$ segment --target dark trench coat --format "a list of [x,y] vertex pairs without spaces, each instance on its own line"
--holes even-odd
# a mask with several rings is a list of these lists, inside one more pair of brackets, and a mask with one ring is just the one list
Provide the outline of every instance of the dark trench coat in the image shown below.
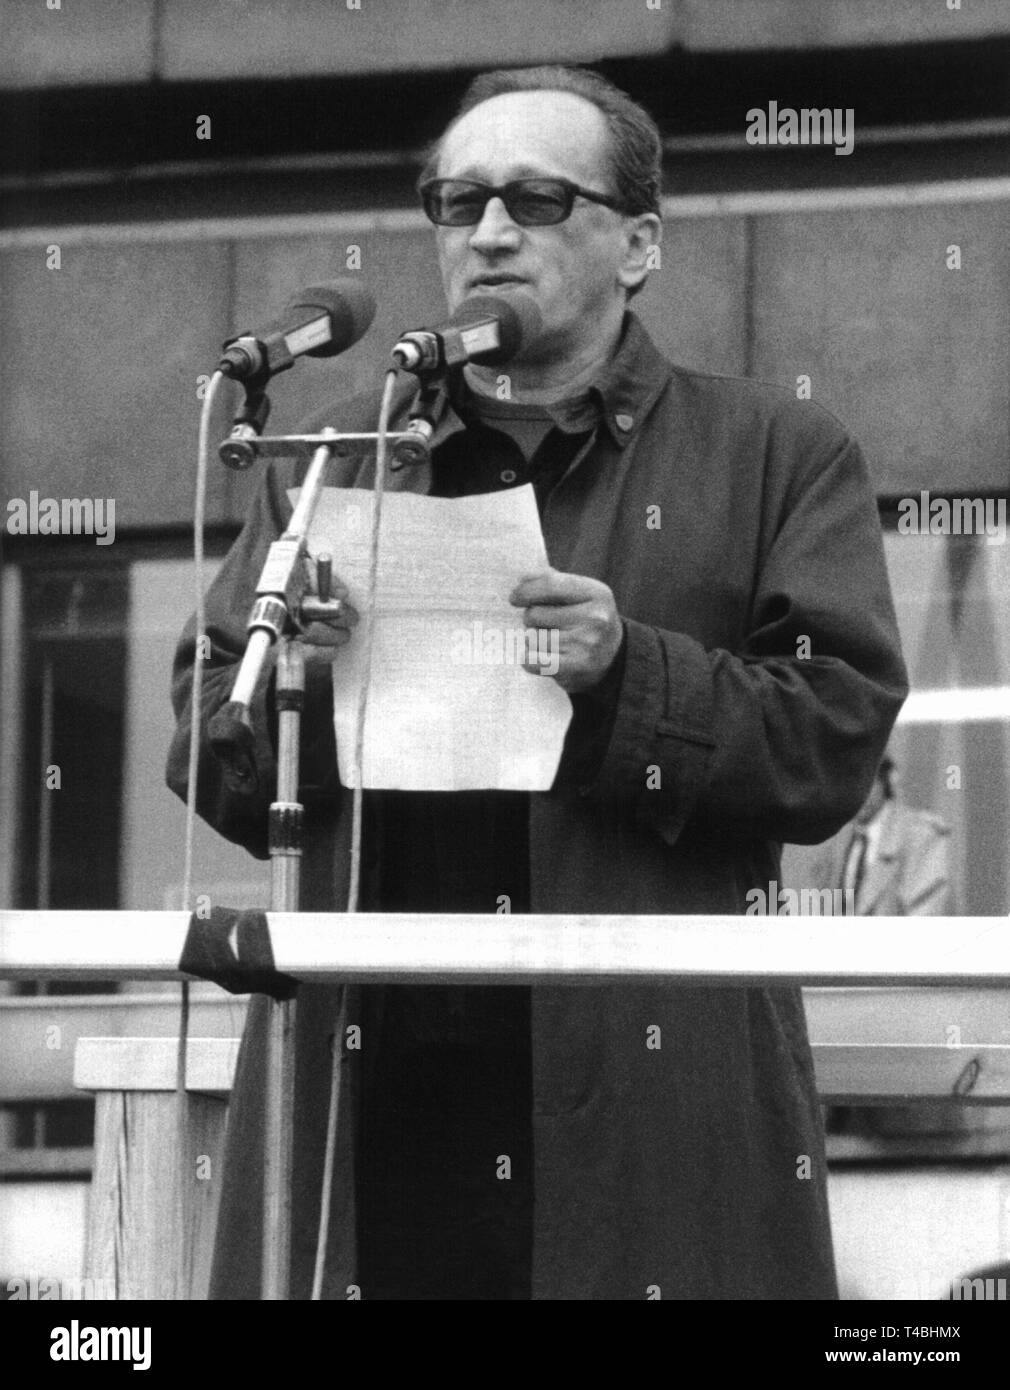
[[[632,315],[602,395],[604,417],[593,445],[552,491],[542,518],[549,560],[555,569],[600,578],[612,588],[627,630],[626,662],[610,744],[594,781],[530,796],[531,910],[549,913],[743,913],[748,890],[778,879],[781,842],[815,843],[836,831],[861,805],[907,688],[884,562],[877,511],[859,447],[832,416],[781,388],[671,368]],[[800,992],[794,988],[536,987],[532,992],[534,1188],[534,1299],[645,1299],[657,1286],[663,1299],[814,1299],[835,1297],[822,1129]],[[214,1279],[215,1297],[258,1297],[264,999],[253,999],[232,1100]],[[336,1026],[338,989],[301,987],[298,1011],[292,1297],[308,1297],[315,1240],[329,1076],[329,1038]],[[343,910],[351,800],[336,776],[328,671],[309,683],[301,767],[306,816],[302,909]],[[295,464],[270,466],[245,526],[207,597],[212,656],[205,671],[204,718],[228,698],[253,591],[267,548],[291,515],[285,490],[301,481]],[[264,856],[274,765],[270,685],[265,677],[253,707],[261,790],[249,799],[230,793],[203,741],[199,812],[229,838]],[[343,1299],[355,1281],[353,1147],[356,1075],[366,1049],[344,1057],[345,1097],[327,1269],[326,1296]],[[173,694],[180,725],[169,760],[169,783],[185,795],[192,626],[178,648]],[[373,430],[377,403],[369,398],[320,413],[311,424]],[[373,463],[333,466],[333,485],[372,485]],[[429,467],[392,474],[392,488],[429,491]],[[363,1001],[357,986],[345,992],[345,1020],[352,1024]],[[447,405],[435,444],[461,424]],[[647,1028],[661,1027],[661,1049],[646,1048]]]

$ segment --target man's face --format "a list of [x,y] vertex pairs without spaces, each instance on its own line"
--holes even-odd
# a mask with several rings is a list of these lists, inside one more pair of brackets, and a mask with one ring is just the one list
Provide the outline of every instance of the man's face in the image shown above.
[[[528,364],[566,360],[589,350],[595,337],[623,311],[626,290],[620,278],[628,253],[627,219],[612,209],[577,198],[570,217],[558,225],[523,227],[513,222],[500,198],[490,199],[479,225],[437,228],[440,268],[450,312],[473,292],[532,295],[541,313],[544,327],[536,339],[525,345],[520,360]],[[523,177],[563,177],[591,191],[615,197],[607,157],[608,132],[603,115],[591,102],[567,92],[508,93],[488,99],[463,116],[444,139],[437,177],[467,179],[498,186]]]

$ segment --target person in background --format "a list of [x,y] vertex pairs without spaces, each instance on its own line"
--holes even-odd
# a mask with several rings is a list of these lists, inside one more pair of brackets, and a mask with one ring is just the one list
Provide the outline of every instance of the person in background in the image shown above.
[[[786,846],[782,873],[792,887],[835,888],[851,891],[852,915],[889,917],[958,915],[959,906],[949,864],[950,828],[942,818],[924,809],[910,807],[900,799],[895,760],[888,751],[880,761],[870,793],[854,819],[831,839],[817,848]],[[887,1139],[915,1135],[971,1133],[980,1126],[981,1112],[927,1102],[909,1106],[839,1106],[830,1108],[827,1124],[829,1133],[859,1134]]]
[[950,827],[932,812],[906,805],[898,796],[896,766],[889,752],[880,761],[871,790],[854,819],[827,842],[814,848],[788,846],[783,863],[795,882],[806,887],[851,889],[854,915],[865,916],[956,916],[958,907],[949,867]]

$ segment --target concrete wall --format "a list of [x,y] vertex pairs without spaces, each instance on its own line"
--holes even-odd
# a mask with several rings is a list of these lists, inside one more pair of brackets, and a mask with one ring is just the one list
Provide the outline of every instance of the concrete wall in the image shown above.
[[541,0],[319,0],[79,0],[66,0],[58,11],[19,0],[0,0],[0,24],[9,54],[0,86],[21,87],[239,77],[283,77],[531,63],[550,53],[555,61],[576,62],[665,50],[683,28],[672,0],[653,10],[642,0],[554,0],[546,6]]
[[694,51],[823,48],[965,40],[1010,31],[1010,16],[1001,0],[959,0],[960,8],[952,11],[943,0],[887,0],[634,0],[420,0],[32,0],[0,0],[0,27],[6,52],[0,87],[16,88],[238,77],[279,77],[520,64],[544,60],[575,62],[660,53],[677,44]]
[[[0,246],[0,284],[5,334],[19,349],[0,358],[0,464],[6,496],[115,496],[118,530],[185,523],[192,514],[192,479],[201,374],[210,373],[224,337],[269,318],[301,286],[346,273],[349,248],[360,247],[361,274],[380,300],[375,322],[365,340],[337,360],[301,362],[273,383],[274,428],[292,428],[308,410],[378,383],[387,350],[403,328],[437,320],[444,312],[430,230],[417,213],[395,211],[143,229],[86,229],[75,235],[19,233]],[[1006,200],[847,208],[840,190],[834,207],[753,215],[675,215],[668,220],[662,263],[636,305],[661,348],[678,362],[711,371],[753,375],[793,386],[802,373],[811,376],[813,397],[835,411],[862,441],[879,493],[1006,488],[1010,482],[1010,410],[1008,406],[1010,267]],[[241,520],[251,494],[251,478],[232,475],[214,461],[208,516],[213,523]],[[947,247],[961,248],[962,270],[947,269]],[[60,245],[60,269],[46,268],[50,245]],[[223,402],[218,439],[230,418]]]

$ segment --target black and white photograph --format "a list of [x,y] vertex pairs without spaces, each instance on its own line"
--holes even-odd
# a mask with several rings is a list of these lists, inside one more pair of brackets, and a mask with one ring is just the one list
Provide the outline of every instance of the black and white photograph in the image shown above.
[[[674,1301],[680,1353],[773,1332],[779,1365],[959,1362],[1000,1324],[1010,1277],[1010,9],[990,0],[0,0],[0,1289],[9,1337],[42,1368],[66,1361],[166,1373],[209,1302]],[[336,1325],[279,1309],[264,1326],[328,1338]]]

